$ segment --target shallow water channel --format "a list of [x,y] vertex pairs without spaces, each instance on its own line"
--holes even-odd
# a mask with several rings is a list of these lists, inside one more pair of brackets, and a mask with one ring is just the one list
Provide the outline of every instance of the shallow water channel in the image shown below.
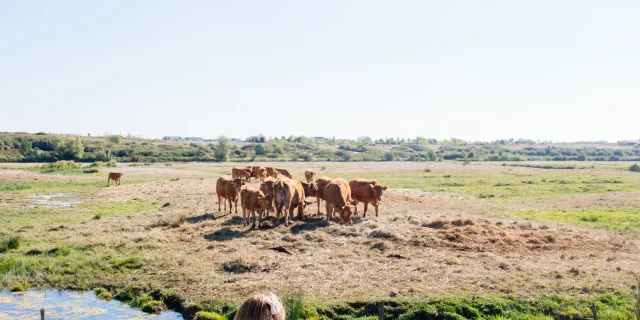
[[6,291],[0,292],[0,319],[34,319],[40,319],[40,309],[44,307],[46,319],[147,319],[166,320],[183,319],[181,314],[171,311],[165,311],[158,315],[150,315],[116,300],[106,301],[100,299],[91,291],[86,292],[50,290],[42,291],[29,290],[23,293],[10,293]]

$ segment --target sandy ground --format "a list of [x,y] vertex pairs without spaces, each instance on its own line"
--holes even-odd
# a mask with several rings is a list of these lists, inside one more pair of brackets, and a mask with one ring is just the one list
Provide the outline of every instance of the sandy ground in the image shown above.
[[[215,187],[216,172],[229,170],[229,165],[188,163],[165,166],[136,167],[124,166],[118,169],[133,176],[152,175],[160,181],[106,188],[93,196],[96,201],[150,200],[169,205],[152,213],[104,219],[71,226],[50,236],[70,242],[100,243],[119,248],[141,249],[142,256],[150,262],[145,272],[119,281],[151,281],[179,290],[188,298],[196,300],[226,298],[236,300],[255,290],[302,290],[307,297],[324,300],[361,298],[433,296],[450,294],[473,295],[510,294],[524,298],[541,293],[558,293],[580,296],[595,292],[626,290],[633,284],[632,271],[639,271],[640,243],[634,235],[576,227],[554,223],[533,223],[525,220],[490,218],[486,213],[485,202],[410,189],[392,189],[386,193],[377,218],[371,209],[366,218],[356,217],[352,226],[344,226],[335,221],[327,222],[324,215],[317,215],[316,203],[306,208],[306,221],[294,220],[293,225],[286,227],[269,217],[261,230],[243,226],[240,214],[219,213]],[[274,164],[285,167],[298,177],[309,166],[316,170],[325,167],[321,174],[336,177],[341,173],[422,171],[426,165],[413,163],[312,163]],[[557,197],[553,206],[569,207],[585,203],[604,203],[603,199],[633,207],[640,207],[640,192],[621,194],[603,194]],[[495,172],[517,169],[527,173],[539,169],[484,166],[478,167],[444,163],[430,165],[432,171],[463,172],[468,169]],[[28,171],[0,170],[0,181],[43,179],[41,175]],[[161,226],[160,221],[179,221],[183,215],[186,221],[178,226]],[[46,175],[50,181],[86,178]],[[531,200],[526,206],[545,206],[544,200]]]

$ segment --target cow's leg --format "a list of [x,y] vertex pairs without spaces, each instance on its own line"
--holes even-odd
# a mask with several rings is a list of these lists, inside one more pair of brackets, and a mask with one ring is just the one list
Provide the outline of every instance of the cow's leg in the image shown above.
[[236,199],[235,202],[235,213],[238,214],[238,209],[237,211],[238,203],[238,199]]
[[317,215],[320,215],[321,214],[320,209],[320,202],[321,202],[319,197],[316,197],[317,201]]
[[329,203],[327,202],[326,201],[326,205],[325,210],[326,208],[327,221],[330,221],[331,217],[331,209],[332,209]]
[[[298,204],[298,219],[302,221],[304,220],[304,213],[303,215],[304,207],[303,209],[304,202],[299,203],[301,204]],[[304,201],[304,199],[302,200]]]
[[[230,212],[229,210],[230,215],[232,213],[233,203],[231,199],[229,198],[228,197],[227,202],[229,203],[230,209],[229,208]],[[226,211],[226,207],[225,205],[225,209]]]
[[110,178],[109,176],[108,179],[107,186],[109,186]]
[[243,221],[244,226],[247,226],[248,225],[247,218],[246,208],[243,207],[242,209]]
[[[221,212],[221,198],[218,194],[218,202],[219,208],[219,212]],[[226,201],[225,203],[225,212],[226,210]]]
[[285,207],[284,211],[285,219],[285,226],[289,226],[289,218],[293,216],[293,213],[294,207],[289,204],[288,203]]
[[366,215],[368,207],[368,203],[366,202],[364,202],[364,210],[363,217],[366,217]]
[[[352,215],[356,216],[358,215],[357,208],[357,206],[359,202],[357,200],[353,200],[355,201],[354,208],[354,214]],[[365,207],[366,209],[366,205],[365,203]],[[366,212],[365,210],[365,214],[366,216]]]
[[375,208],[376,217],[378,217],[378,210],[379,204],[374,206]]

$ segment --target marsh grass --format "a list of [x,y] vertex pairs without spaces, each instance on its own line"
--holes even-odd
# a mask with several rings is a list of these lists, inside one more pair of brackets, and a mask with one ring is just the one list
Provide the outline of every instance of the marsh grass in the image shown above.
[[0,184],[0,192],[10,192],[15,191],[26,190],[31,189],[31,185],[25,184],[24,184],[2,183],[4,184]]
[[36,168],[42,172],[48,173],[60,171],[67,171],[72,170],[79,169],[83,166],[82,165],[73,161],[56,161],[56,162],[44,164],[37,167]]
[[521,210],[512,212],[507,215],[511,216],[515,216],[531,220],[540,221],[546,220],[596,228],[601,228],[629,232],[640,232],[640,209],[636,208],[617,208],[615,209],[599,209],[571,210],[567,209],[553,210],[548,211],[544,210]]

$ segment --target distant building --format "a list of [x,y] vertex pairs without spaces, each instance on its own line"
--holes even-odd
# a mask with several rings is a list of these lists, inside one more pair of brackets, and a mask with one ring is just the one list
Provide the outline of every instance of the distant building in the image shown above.
[[366,136],[360,136],[362,137],[358,137],[357,140],[359,142],[364,142],[368,143],[372,141],[370,137]]
[[640,144],[640,140],[623,140],[616,142],[620,145],[631,145]]
[[204,142],[205,140],[204,138],[198,137],[185,137],[184,140],[189,141]]
[[182,139],[182,137],[178,136],[164,136],[163,139],[165,141],[181,141]]

